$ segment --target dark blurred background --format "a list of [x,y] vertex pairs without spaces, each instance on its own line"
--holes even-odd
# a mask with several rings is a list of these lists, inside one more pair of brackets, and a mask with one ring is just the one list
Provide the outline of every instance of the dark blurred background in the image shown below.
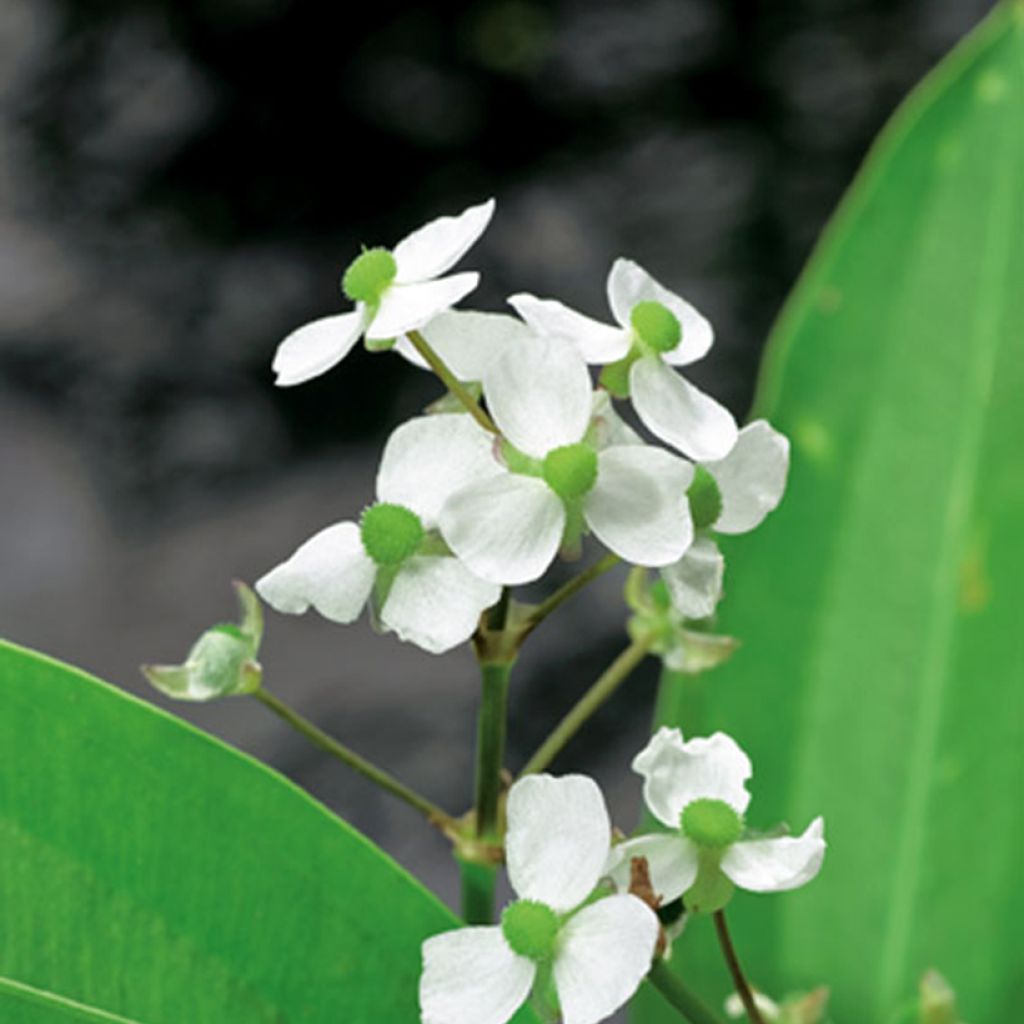
[[[604,276],[616,255],[631,256],[698,305],[717,325],[717,345],[691,376],[742,416],[751,398],[759,354],[773,317],[873,137],[904,93],[990,6],[987,0],[777,0],[766,4],[702,0],[498,0],[426,5],[384,0],[361,4],[268,0],[0,0],[0,634],[68,660],[140,694],[139,662],[180,660],[203,627],[234,614],[229,580],[256,578],[322,525],[355,515],[371,497],[376,456],[387,430],[437,394],[431,379],[392,356],[358,352],[328,376],[289,391],[273,388],[269,364],[279,338],[306,319],[342,310],[337,278],[362,243],[389,245],[425,221],[495,194],[499,208],[491,228],[460,267],[485,273],[469,306],[497,310],[516,289],[554,296],[604,318]],[[264,653],[268,684],[336,733],[456,811],[469,802],[476,676],[466,651],[435,659],[368,629],[270,615]],[[266,759],[308,787],[452,899],[456,888],[445,849],[405,810],[304,745],[253,703],[234,701],[186,711],[193,720]],[[536,634],[514,681],[509,760],[516,767],[622,642],[621,578],[604,579]],[[637,788],[624,767],[645,738],[655,680],[654,665],[640,673],[557,765],[596,773],[627,827],[637,815]]]

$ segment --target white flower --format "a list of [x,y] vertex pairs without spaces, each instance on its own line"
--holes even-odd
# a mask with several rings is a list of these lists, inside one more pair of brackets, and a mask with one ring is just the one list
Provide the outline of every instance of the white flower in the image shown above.
[[[505,352],[515,349],[533,336],[533,332],[521,321],[509,315],[474,311],[448,310],[435,317],[421,329],[421,334],[430,346],[459,380],[465,382],[480,382],[489,368]],[[395,344],[394,350],[419,368],[429,369],[428,365],[404,334]]]
[[504,1024],[529,996],[539,974],[552,980],[565,1024],[594,1024],[612,1014],[631,997],[650,968],[659,929],[656,914],[632,894],[605,896],[578,909],[597,887],[609,849],[611,828],[603,797],[592,779],[576,775],[561,777],[538,775],[519,780],[508,793],[506,855],[510,884],[519,899],[505,909],[500,926],[462,928],[432,937],[423,944],[423,969],[419,992],[423,1024]]
[[711,616],[722,594],[724,559],[716,543],[702,531],[708,530],[726,534],[739,534],[755,529],[780,502],[785,488],[789,462],[789,440],[763,420],[755,420],[740,430],[736,444],[724,459],[699,464],[690,490],[691,510],[698,536],[681,560],[660,570],[675,607],[689,620]]
[[453,551],[481,578],[504,584],[522,584],[541,577],[563,543],[572,544],[586,526],[609,548],[629,562],[654,567],[677,561],[693,539],[686,491],[694,474],[691,464],[665,451],[630,441],[606,415],[596,427],[592,424],[594,399],[587,366],[572,348],[531,338],[498,359],[488,370],[482,382],[490,413],[505,439],[502,450],[503,462],[452,495],[441,510],[440,529]]
[[378,248],[364,250],[347,269],[342,280],[342,291],[356,306],[351,312],[316,319],[292,332],[279,345],[272,364],[278,386],[297,385],[325,373],[345,357],[364,333],[369,347],[387,348],[402,334],[419,328],[475,290],[480,275],[472,271],[441,277],[456,264],[486,229],[495,208],[493,199],[463,211],[460,215],[439,217],[402,239],[393,250]]
[[601,323],[572,310],[557,301],[540,299],[522,292],[508,300],[528,324],[539,333],[574,346],[589,363],[608,365],[601,381],[622,398],[630,394],[634,408],[644,425],[662,440],[697,461],[720,459],[727,455],[737,438],[737,426],[730,412],[672,370],[704,357],[713,342],[712,326],[694,307],[662,286],[634,262],[619,258],[612,266],[607,283],[608,301],[618,326]]
[[489,436],[466,415],[446,414],[412,419],[393,432],[385,447],[377,479],[378,503],[365,510],[359,524],[344,521],[323,529],[299,547],[289,559],[269,572],[255,586],[260,595],[279,612],[298,614],[313,606],[322,616],[340,623],[353,622],[371,597],[383,626],[432,653],[441,653],[469,639],[483,610],[496,602],[501,588],[477,578],[449,553],[434,531],[440,507],[451,491],[492,463]]
[[801,836],[746,837],[743,816],[751,799],[745,785],[752,773],[750,760],[733,739],[722,733],[684,743],[680,730],[662,727],[634,760],[633,769],[644,777],[644,802],[659,821],[674,831],[637,837],[614,847],[607,870],[619,886],[627,886],[631,858],[646,856],[654,889],[666,903],[682,896],[689,912],[709,913],[721,908],[730,899],[734,885],[755,892],[778,892],[796,888],[815,878],[824,858],[823,818],[817,817]]

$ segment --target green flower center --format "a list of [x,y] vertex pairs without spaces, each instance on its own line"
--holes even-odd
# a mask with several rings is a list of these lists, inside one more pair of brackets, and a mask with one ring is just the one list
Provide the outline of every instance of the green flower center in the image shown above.
[[385,248],[373,248],[363,251],[349,266],[342,277],[342,290],[347,297],[354,302],[364,302],[371,305],[377,303],[388,286],[392,283],[397,273],[397,265],[393,255]]
[[684,834],[700,847],[720,848],[728,846],[740,839],[743,832],[743,819],[734,809],[722,800],[706,798],[700,798],[689,803],[684,809],[681,816],[681,824]]
[[554,449],[548,453],[543,462],[542,473],[544,479],[555,493],[565,501],[572,501],[582,497],[591,490],[597,480],[598,464],[596,451],[585,443],[581,442]]
[[692,518],[696,529],[705,529],[712,526],[720,517],[723,505],[721,493],[717,483],[712,474],[702,466],[696,465],[695,474],[687,493],[690,504]]
[[630,317],[632,326],[639,339],[650,348],[663,353],[671,351],[677,347],[682,337],[682,329],[678,318],[663,304],[653,301],[643,301],[633,306]]
[[501,916],[501,926],[505,939],[515,953],[537,962],[547,960],[553,955],[560,926],[559,918],[551,908],[540,902],[529,900],[520,900],[507,907]]
[[424,528],[419,518],[415,513],[401,505],[381,503],[364,510],[360,524],[361,540],[368,555],[378,566],[396,566],[415,553],[424,537]]

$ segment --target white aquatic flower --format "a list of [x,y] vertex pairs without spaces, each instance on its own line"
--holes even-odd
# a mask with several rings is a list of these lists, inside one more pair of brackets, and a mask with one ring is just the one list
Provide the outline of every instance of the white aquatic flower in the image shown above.
[[659,931],[657,916],[644,902],[630,894],[611,895],[583,905],[598,884],[609,850],[612,830],[604,800],[597,785],[589,777],[536,775],[522,779],[510,789],[507,806],[506,860],[511,887],[519,899],[504,909],[500,925],[461,928],[425,940],[419,994],[423,1024],[504,1024],[529,997],[537,979],[551,979],[565,1024],[595,1024],[611,1015],[631,997],[650,967]]
[[601,381],[621,398],[629,395],[640,420],[657,437],[696,461],[720,459],[727,455],[737,438],[737,424],[729,411],[687,381],[672,367],[689,365],[705,355],[713,343],[712,325],[693,306],[661,285],[643,269],[631,260],[619,259],[612,266],[607,282],[608,301],[617,326],[596,321],[557,302],[523,293],[511,296],[508,301],[536,332],[574,346],[589,363],[607,366]]
[[674,606],[688,619],[702,619],[711,615],[722,595],[724,559],[716,543],[705,531],[727,534],[741,534],[756,528],[779,503],[785,489],[789,463],[789,441],[764,420],[755,420],[741,429],[734,447],[724,459],[698,464],[690,490],[691,510],[698,537],[679,561],[660,569]]
[[607,871],[621,888],[628,885],[631,858],[646,857],[654,890],[667,902],[682,896],[689,912],[709,913],[721,908],[730,899],[734,886],[756,892],[778,892],[796,888],[812,880],[820,869],[826,848],[822,817],[816,818],[801,836],[750,837],[745,833],[744,816],[751,797],[745,786],[752,773],[750,760],[734,740],[721,732],[684,742],[680,730],[662,727],[634,760],[632,768],[644,777],[644,799],[651,813],[673,832],[645,835],[623,842],[613,849]]
[[441,510],[440,531],[454,552],[480,577],[501,584],[521,584],[540,578],[564,542],[573,543],[587,527],[611,550],[627,561],[652,568],[677,562],[692,540],[692,526],[686,494],[694,473],[690,463],[666,451],[630,441],[624,424],[603,414],[594,422],[595,400],[587,367],[573,348],[533,338],[501,356],[484,374],[483,389],[491,415],[505,440],[489,471],[452,494]]
[[323,374],[343,359],[364,334],[369,347],[386,348],[407,331],[419,329],[473,291],[479,282],[478,272],[465,272],[444,276],[480,237],[494,213],[494,199],[466,209],[460,215],[439,217],[407,236],[391,250],[380,248],[365,249],[349,266],[342,277],[342,291],[356,306],[351,312],[319,318],[293,331],[279,345],[272,364],[278,386],[297,385]]
[[376,482],[378,502],[365,510],[359,522],[339,522],[318,532],[255,584],[259,594],[279,612],[300,614],[312,606],[324,617],[340,623],[352,623],[370,599],[384,628],[432,653],[441,653],[471,638],[482,611],[497,601],[501,588],[474,575],[450,553],[436,533],[437,516],[447,495],[492,463],[489,436],[468,417],[457,413],[411,419],[393,432],[385,447]]

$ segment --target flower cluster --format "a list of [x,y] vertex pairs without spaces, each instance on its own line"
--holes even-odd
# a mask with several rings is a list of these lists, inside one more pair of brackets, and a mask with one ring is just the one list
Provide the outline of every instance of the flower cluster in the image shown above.
[[[749,799],[750,761],[733,739],[721,733],[684,742],[678,730],[662,729],[636,758],[632,767],[643,777],[647,806],[672,832],[634,838],[612,846],[608,813],[597,785],[585,776],[526,776],[511,787],[507,807],[506,860],[510,884],[518,899],[503,910],[500,925],[462,928],[429,938],[424,944],[420,999],[423,1024],[504,1024],[531,995],[542,1015],[560,1014],[565,1024],[595,1024],[612,1014],[631,997],[652,965],[662,928],[654,908],[681,898],[687,914],[719,911],[730,899],[734,885],[756,892],[777,892],[802,886],[820,871],[825,849],[822,818],[816,819],[800,838],[748,836],[742,819]],[[633,893],[631,884],[637,861],[644,862],[652,893]]]
[[[614,326],[591,319],[555,301],[518,293],[508,300],[518,316],[452,309],[479,283],[476,272],[448,273],[484,231],[494,211],[493,200],[423,226],[393,247],[365,249],[344,272],[341,289],[354,304],[353,311],[316,320],[294,331],[280,344],[273,363],[278,385],[295,385],[328,371],[350,352],[361,336],[371,351],[391,349],[417,365],[435,370],[458,395],[396,429],[386,444],[377,480],[377,501],[355,520],[327,525],[257,583],[258,593],[279,612],[300,613],[312,607],[335,622],[351,623],[368,605],[374,624],[437,654],[469,640],[482,612],[497,601],[501,587],[530,583],[542,577],[556,557],[576,555],[585,535],[592,535],[627,564],[660,570],[673,610],[686,620],[709,618],[721,596],[724,562],[711,533],[740,533],[755,527],[782,497],[788,464],[787,440],[761,420],[739,430],[729,412],[686,380],[676,369],[705,356],[713,341],[712,325],[695,309],[629,260],[616,260],[606,283]],[[614,401],[628,399],[640,424],[667,447],[649,443],[616,412]],[[587,364],[601,366],[596,389]]]

